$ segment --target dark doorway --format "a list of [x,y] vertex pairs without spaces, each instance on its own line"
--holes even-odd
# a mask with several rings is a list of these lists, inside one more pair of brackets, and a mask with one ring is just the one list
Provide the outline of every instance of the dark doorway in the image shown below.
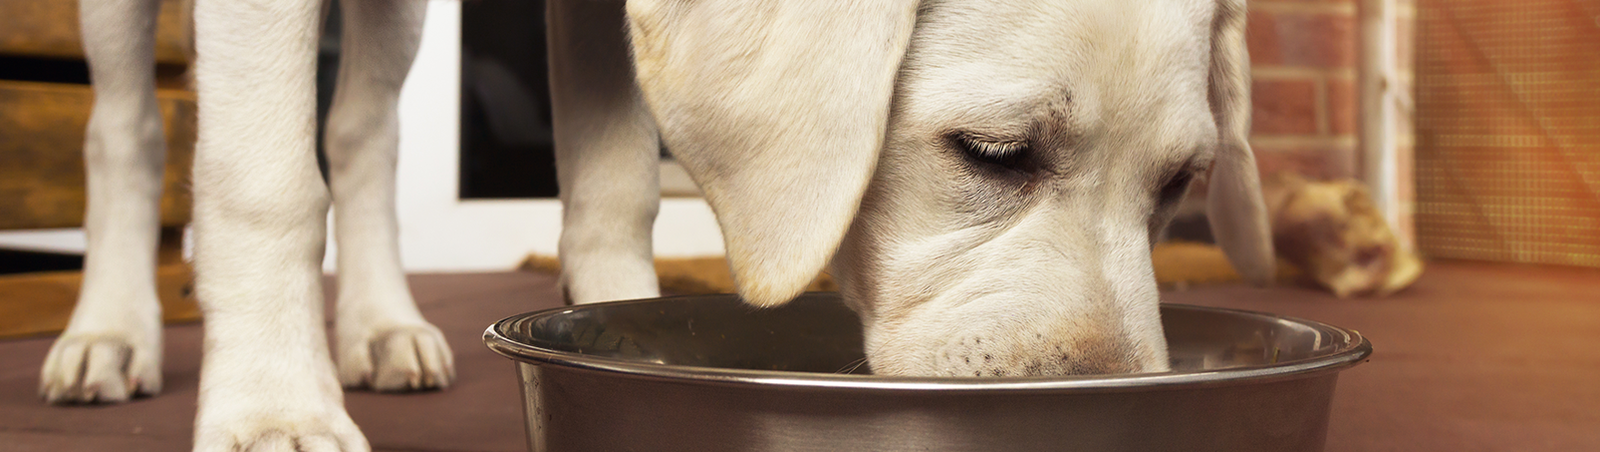
[[460,165],[460,199],[489,199],[553,197],[557,195],[551,126],[543,1],[486,1],[462,3],[462,23]]

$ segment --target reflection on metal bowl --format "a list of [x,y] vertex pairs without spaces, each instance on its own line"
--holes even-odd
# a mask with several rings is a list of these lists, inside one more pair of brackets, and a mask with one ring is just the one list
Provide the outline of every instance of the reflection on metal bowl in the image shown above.
[[1372,346],[1356,332],[1316,322],[1251,312],[1166,304],[1161,311],[1174,371],[1166,373],[1063,377],[970,378],[907,378],[864,375],[859,318],[832,293],[811,293],[774,310],[751,308],[732,296],[691,296],[594,304],[517,315],[491,325],[483,339],[491,349],[518,362],[530,447],[533,451],[713,450],[814,451],[1006,451],[1039,450],[1133,451],[1322,451],[1337,373],[1365,360]]

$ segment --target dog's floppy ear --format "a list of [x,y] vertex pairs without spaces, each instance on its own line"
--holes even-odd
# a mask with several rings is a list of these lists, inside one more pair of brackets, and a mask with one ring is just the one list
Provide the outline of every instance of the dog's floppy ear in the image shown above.
[[658,123],[666,146],[700,187],[719,220],[738,291],[747,302],[760,306],[779,305],[797,296],[831,259],[856,213],[882,147],[895,78],[916,20],[916,0],[863,0],[844,2],[809,0],[629,0],[627,6],[637,74],[642,93]]
[[1244,37],[1246,11],[1245,0],[1219,0],[1212,31],[1212,52],[1209,97],[1219,136],[1216,158],[1211,169],[1208,193],[1208,218],[1214,236],[1234,267],[1245,280],[1258,285],[1270,284],[1275,275],[1275,261],[1266,210],[1262,196],[1258,171],[1248,138],[1251,114],[1249,60]]

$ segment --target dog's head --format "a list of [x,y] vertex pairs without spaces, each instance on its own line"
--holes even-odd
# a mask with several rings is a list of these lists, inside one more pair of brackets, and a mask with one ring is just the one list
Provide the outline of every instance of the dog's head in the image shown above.
[[893,375],[1030,375],[1159,371],[1168,368],[1149,249],[1194,177],[1210,176],[1210,208],[1218,238],[1241,273],[1258,282],[1273,275],[1271,246],[1253,159],[1245,140],[1248,123],[1248,64],[1243,44],[1244,4],[1236,0],[1129,1],[1125,0],[772,2],[632,1],[628,3],[639,83],[670,148],[703,189],[722,226],[740,294],[755,305],[775,305],[793,298],[831,259],[847,300],[862,316],[873,371]]

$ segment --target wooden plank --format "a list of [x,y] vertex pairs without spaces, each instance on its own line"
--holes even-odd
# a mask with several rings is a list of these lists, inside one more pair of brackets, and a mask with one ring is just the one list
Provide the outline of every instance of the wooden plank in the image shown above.
[[[0,54],[23,56],[76,59],[84,59],[81,43],[77,1],[65,0],[0,0]],[[163,64],[188,64],[191,41],[190,12],[185,10],[182,0],[163,0],[157,22],[156,61]]]
[[[0,229],[35,229],[77,227],[82,225],[85,203],[85,181],[82,154],[85,130],[93,100],[91,88],[81,85],[0,81]],[[180,226],[188,222],[190,197],[187,187],[195,137],[195,105],[192,93],[175,90],[157,90],[167,138],[167,154],[160,222],[167,226]]]
[[157,265],[179,264],[183,263],[183,227],[168,226],[161,228],[159,238],[157,253]]
[[[1183,289],[1191,286],[1235,282],[1242,280],[1219,248],[1215,245],[1185,242],[1164,242],[1156,245],[1151,253],[1156,282],[1164,289]],[[677,295],[734,293],[735,288],[726,259],[720,256],[658,259],[654,261],[659,283],[663,292]],[[531,253],[519,266],[517,270],[556,275],[560,273],[560,263],[557,257]],[[838,291],[838,285],[827,272],[818,275],[805,290],[809,291]],[[1277,281],[1281,283],[1292,283],[1303,274],[1289,262],[1279,261]]]
[[[27,273],[0,276],[0,338],[32,336],[58,333],[65,328],[76,302],[82,279],[81,271]],[[192,293],[192,272],[186,264],[163,265],[157,269],[157,290],[162,306],[163,319],[169,323],[187,322],[199,319],[200,312]]]

